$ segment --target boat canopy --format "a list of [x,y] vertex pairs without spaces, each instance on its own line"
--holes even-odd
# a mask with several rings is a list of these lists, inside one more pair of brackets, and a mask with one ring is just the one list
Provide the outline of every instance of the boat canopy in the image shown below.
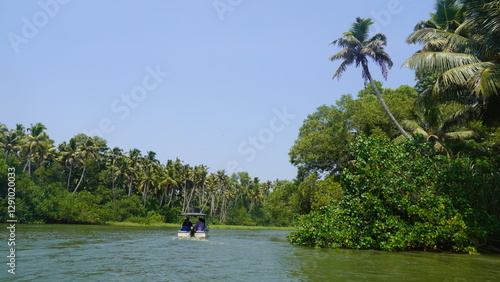
[[179,215],[184,216],[206,216],[206,214],[202,213],[182,213]]

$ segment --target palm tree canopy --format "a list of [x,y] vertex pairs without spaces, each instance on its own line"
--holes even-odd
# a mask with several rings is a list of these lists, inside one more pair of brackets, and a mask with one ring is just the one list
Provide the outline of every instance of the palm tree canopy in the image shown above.
[[408,37],[408,43],[423,43],[425,47],[403,63],[403,65],[415,70],[417,78],[425,78],[426,73],[436,75],[437,79],[426,95],[430,95],[437,100],[446,102],[451,100],[458,101],[463,100],[469,108],[460,113],[463,119],[478,118],[491,125],[498,123],[499,114],[498,109],[500,102],[500,1],[484,1],[462,0],[460,11],[464,21],[454,30],[447,30],[443,27],[425,28],[416,31]]
[[362,77],[367,81],[369,78],[368,62],[367,57],[370,57],[381,69],[383,77],[387,80],[388,71],[393,65],[392,61],[383,48],[387,44],[386,35],[379,33],[370,38],[368,33],[370,27],[373,23],[370,18],[364,19],[358,17],[349,30],[350,31],[344,32],[342,37],[330,43],[330,44],[339,46],[344,49],[329,58],[332,61],[339,59],[343,61],[334,73],[333,78],[340,78],[343,73],[349,65],[355,63],[356,67],[362,65]]
[[464,6],[457,0],[436,0],[434,7],[435,7],[435,13],[430,13],[430,19],[426,21],[421,21],[415,26],[415,30],[426,28],[434,28],[451,32],[454,32],[462,22],[463,18]]

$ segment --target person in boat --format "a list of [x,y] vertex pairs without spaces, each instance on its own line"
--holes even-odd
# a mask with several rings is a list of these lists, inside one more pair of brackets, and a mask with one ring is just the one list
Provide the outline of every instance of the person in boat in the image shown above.
[[193,229],[197,231],[205,231],[206,226],[205,224],[205,220],[203,218],[199,218],[199,220],[195,225]]
[[192,226],[192,224],[189,219],[190,218],[186,218],[183,223],[181,229],[181,231],[190,231]]

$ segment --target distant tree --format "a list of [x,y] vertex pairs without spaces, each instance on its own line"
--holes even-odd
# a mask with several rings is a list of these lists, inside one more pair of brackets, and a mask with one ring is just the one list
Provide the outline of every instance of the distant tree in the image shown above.
[[46,156],[49,151],[49,148],[52,146],[53,142],[49,137],[45,131],[47,128],[41,123],[36,123],[26,130],[30,132],[23,137],[21,148],[21,152],[24,157],[26,161],[23,171],[27,171],[28,175],[31,176],[32,168],[32,163],[37,160],[42,160]]
[[141,151],[135,148],[128,151],[128,160],[125,173],[126,177],[128,180],[128,196],[129,198],[132,194],[133,189],[134,185],[134,181],[138,178],[139,175],[142,170],[142,163],[141,165],[142,156]]
[[[299,168],[299,179],[302,179],[313,172],[321,173],[334,173],[340,171],[346,166],[349,159],[347,152],[347,148],[350,142],[355,138],[349,114],[342,108],[345,104],[338,102],[336,106],[320,106],[315,113],[309,115],[300,128],[298,137],[291,149],[289,153],[291,163]],[[353,99],[349,97],[345,99]]]
[[75,137],[77,144],[77,149],[75,153],[77,161],[82,165],[82,172],[80,176],[79,180],[73,192],[76,193],[86,175],[87,169],[91,160],[99,158],[101,149],[99,145],[98,139],[87,136],[84,134],[80,134]]
[[9,156],[14,154],[14,155],[18,154],[21,148],[22,135],[19,135],[17,130],[10,130],[10,132],[4,124],[0,124],[0,147],[4,149],[3,150],[5,154],[5,160],[6,162]]
[[68,175],[66,183],[66,188],[69,192],[73,170],[77,164],[77,143],[75,138],[71,138],[68,143],[64,142],[60,144],[58,148],[59,152],[58,161],[62,164],[64,168],[68,170]]

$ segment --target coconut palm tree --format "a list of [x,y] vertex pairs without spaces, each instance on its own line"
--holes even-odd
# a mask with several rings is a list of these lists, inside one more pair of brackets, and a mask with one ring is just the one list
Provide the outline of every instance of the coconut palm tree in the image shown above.
[[36,123],[35,125],[31,124],[31,127],[27,129],[29,133],[25,135],[22,141],[21,150],[26,162],[23,170],[28,172],[28,176],[31,176],[32,167],[32,163],[37,160],[41,160],[45,157],[48,152],[54,141],[50,139],[45,131],[46,127],[41,123]]
[[114,147],[114,148],[106,152],[105,154],[107,162],[107,167],[109,167],[111,176],[111,181],[113,197],[113,202],[116,198],[116,191],[115,189],[117,185],[117,181],[122,175],[123,168],[125,165],[125,160],[124,162],[125,156],[123,155],[123,151],[122,149],[118,147]]
[[175,187],[178,185],[177,180],[177,173],[175,169],[174,163],[172,160],[168,160],[166,165],[165,165],[163,170],[162,179],[160,183],[161,187],[163,187],[162,194],[160,202],[160,208],[164,202],[164,198],[167,197],[169,198],[167,205],[169,207],[171,203],[175,193]]
[[217,174],[213,173],[209,173],[211,174],[207,177],[207,190],[210,197],[211,204],[210,205],[210,217],[214,217],[217,211],[217,203],[218,197],[217,199],[218,183],[218,179]]
[[356,67],[361,66],[362,70],[362,76],[365,81],[369,81],[375,91],[376,95],[382,106],[392,122],[401,134],[410,139],[411,137],[396,120],[378,90],[369,70],[368,63],[368,58],[371,58],[381,69],[383,77],[387,80],[388,71],[393,65],[392,61],[383,48],[386,44],[386,35],[379,33],[370,38],[368,36],[369,28],[373,23],[370,18],[365,19],[357,17],[349,31],[345,32],[342,37],[330,43],[345,49],[329,58],[331,61],[338,60],[342,60],[342,62],[335,72],[333,78],[340,78],[348,66],[354,63]]
[[79,163],[83,164],[83,168],[82,173],[78,182],[73,192],[76,193],[86,175],[87,168],[91,159],[96,159],[99,155],[99,149],[94,139],[83,134],[77,137],[83,138],[82,142],[79,144],[75,153]]
[[437,28],[426,28],[415,31],[406,39],[410,43],[422,43],[424,47],[410,58],[403,65],[415,70],[417,77],[423,77],[428,72],[439,75],[430,92],[434,100],[443,102],[456,101],[463,103],[468,108],[456,114],[454,120],[480,118],[488,125],[498,124],[500,117],[498,109],[500,105],[500,1],[462,1],[464,5],[464,21],[454,30],[444,30]]
[[59,145],[59,155],[57,160],[64,166],[62,167],[68,167],[67,190],[69,191],[73,170],[77,162],[77,145],[76,140],[75,138],[71,138],[68,143],[64,142]]
[[138,176],[142,170],[142,166],[141,161],[142,158],[141,151],[135,148],[130,150],[129,149],[128,155],[127,168],[125,172],[126,178],[127,178],[129,182],[128,187],[128,197],[130,197],[132,193],[134,182],[138,177]]
[[206,191],[207,181],[208,171],[208,167],[204,165],[199,165],[194,167],[194,183],[197,195],[198,195],[198,204],[199,212],[202,213],[207,203],[207,201],[205,200],[207,192]]
[[160,162],[156,158],[156,153],[152,151],[148,151],[146,157],[141,160],[143,170],[140,176],[139,185],[138,189],[142,189],[144,208],[146,205],[147,197],[150,190],[155,190],[159,185],[158,176],[158,172],[160,169]]
[[4,124],[0,124],[0,147],[3,148],[5,155],[5,161],[7,161],[8,157],[13,154],[18,154],[19,151],[21,147],[21,142],[22,138],[18,134],[17,130],[12,130],[8,131]]
[[225,222],[226,220],[228,208],[228,204],[233,195],[233,194],[230,188],[231,184],[231,180],[229,176],[226,174],[225,170],[221,170],[217,171],[217,188],[218,196],[220,197],[219,201],[220,203],[219,214],[219,218],[220,222]]

